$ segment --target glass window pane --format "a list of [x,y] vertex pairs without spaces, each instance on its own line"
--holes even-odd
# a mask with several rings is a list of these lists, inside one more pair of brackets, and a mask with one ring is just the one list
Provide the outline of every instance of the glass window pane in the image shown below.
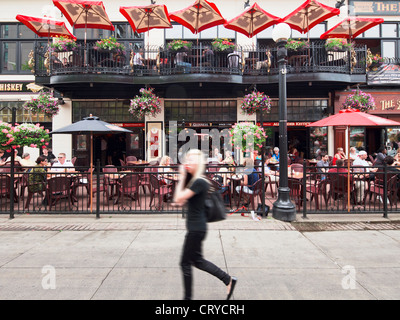
[[215,27],[209,28],[200,32],[200,35],[201,39],[213,39],[217,38],[217,33],[218,29],[216,25]]
[[396,42],[394,41],[382,41],[382,56],[388,58],[395,58],[396,56],[396,51],[395,46]]
[[17,33],[18,25],[16,24],[12,24],[8,25],[3,25],[2,29],[2,33],[1,37],[4,38],[9,39],[13,39],[17,38]]
[[126,25],[117,24],[116,26],[115,24],[116,38],[127,38]]
[[29,54],[33,48],[33,42],[22,42],[21,45],[20,64],[22,72],[23,71],[30,71],[30,69],[28,66]]
[[17,50],[16,43],[14,42],[3,42],[3,60],[3,64],[2,62],[4,72],[5,71],[16,71],[17,69]]
[[267,39],[272,39],[272,33],[273,29],[274,28],[270,27],[266,29],[257,34],[257,38],[264,39],[269,38]]
[[389,38],[397,37],[397,24],[382,24],[382,37],[385,38]]
[[22,39],[34,39],[35,37],[35,33],[29,29],[29,28],[24,25],[20,25],[19,28],[19,38]]
[[171,28],[165,29],[165,35],[166,39],[182,39],[182,35],[183,29],[182,25],[179,25],[175,24],[171,26],[173,27]]
[[380,37],[379,33],[380,27],[380,25],[378,25],[370,29],[365,32],[364,33],[364,37],[369,38],[378,38]]
[[236,32],[233,30],[227,29],[221,25],[219,26],[218,27],[218,37],[221,38],[236,39]]

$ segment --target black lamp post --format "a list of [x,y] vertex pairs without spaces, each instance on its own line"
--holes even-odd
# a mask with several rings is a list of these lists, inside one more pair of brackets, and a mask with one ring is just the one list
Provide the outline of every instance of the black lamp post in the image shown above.
[[278,197],[277,201],[273,203],[272,216],[276,219],[284,221],[294,221],[296,218],[296,212],[295,205],[290,200],[290,189],[288,186],[288,169],[287,130],[287,103],[286,80],[286,75],[287,71],[286,66],[287,50],[285,46],[287,40],[290,36],[291,32],[289,25],[282,23],[275,26],[272,35],[273,39],[277,44],[277,55],[279,74],[279,150],[280,154],[279,165],[279,180]]

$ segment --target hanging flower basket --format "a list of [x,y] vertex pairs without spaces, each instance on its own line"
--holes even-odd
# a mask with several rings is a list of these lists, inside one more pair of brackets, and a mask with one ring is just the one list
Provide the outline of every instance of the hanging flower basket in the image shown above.
[[48,145],[50,140],[49,131],[42,126],[38,124],[35,125],[30,123],[22,123],[22,124],[15,126],[12,131],[12,134],[14,138],[13,144],[20,146],[27,146],[35,148],[42,147],[42,148]]
[[77,50],[78,47],[75,41],[65,37],[59,36],[61,37],[54,38],[54,40],[50,45],[50,47],[51,51],[56,52],[64,52],[73,51]]
[[288,40],[285,46],[288,51],[297,51],[309,48],[309,42],[307,41],[300,40],[288,39]]
[[141,88],[139,92],[140,92],[140,96],[136,96],[135,98],[131,100],[129,111],[131,114],[138,118],[141,118],[145,116],[150,116],[154,117],[161,112],[161,104],[158,97],[153,93],[154,88]]
[[234,125],[230,131],[231,142],[232,142],[234,148],[242,150],[244,152],[250,152],[254,150],[260,150],[267,137],[267,136],[262,128],[250,122],[242,122]]
[[259,110],[263,112],[270,112],[271,108],[271,101],[270,97],[264,94],[263,92],[253,91],[253,92],[245,96],[241,106],[242,111],[247,114],[250,115],[254,114],[255,112]]
[[106,39],[102,39],[96,42],[95,45],[94,49],[100,51],[98,52],[107,53],[115,53],[121,55],[123,55],[125,50],[125,46],[117,41],[115,37],[110,37]]
[[174,40],[168,43],[166,48],[172,52],[185,52],[189,51],[192,47],[192,42],[178,39],[179,40]]
[[50,93],[42,91],[40,91],[38,96],[24,103],[23,107],[24,109],[29,111],[34,114],[40,113],[44,113],[50,116],[53,116],[59,113],[59,104],[58,100],[54,99],[53,95]]
[[324,46],[325,46],[326,51],[343,52],[350,50],[352,50],[351,49],[353,45],[346,40],[348,39],[342,38],[330,38],[328,39],[327,39]]
[[231,53],[234,51],[235,47],[235,43],[233,43],[230,39],[226,39],[216,38],[212,43],[212,47],[214,51],[220,52]]
[[373,96],[358,89],[357,90],[353,90],[353,93],[347,96],[345,101],[342,105],[343,109],[357,109],[363,112],[367,112],[371,110],[375,109],[375,102]]

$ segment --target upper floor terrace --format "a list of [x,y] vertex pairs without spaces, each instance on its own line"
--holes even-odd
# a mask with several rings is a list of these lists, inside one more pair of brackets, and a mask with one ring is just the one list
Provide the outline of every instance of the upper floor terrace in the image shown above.
[[[219,52],[210,50],[207,44],[201,43],[192,46],[191,51],[173,52],[164,47],[149,46],[145,50],[129,48],[122,53],[106,52],[97,49],[94,42],[88,41],[86,47],[82,41],[75,51],[59,52],[51,52],[46,45],[37,45],[32,53],[29,63],[36,78],[37,83],[54,86],[91,82],[131,84],[164,84],[182,82],[206,82],[241,84],[278,84],[278,75],[277,48],[273,47],[240,46],[233,52]],[[348,84],[366,82],[367,69],[367,46],[355,44],[352,51],[336,52],[330,52],[326,50],[322,41],[311,43],[309,48],[293,52],[288,51],[287,66],[287,82],[307,82],[314,81],[330,83],[334,82]]]

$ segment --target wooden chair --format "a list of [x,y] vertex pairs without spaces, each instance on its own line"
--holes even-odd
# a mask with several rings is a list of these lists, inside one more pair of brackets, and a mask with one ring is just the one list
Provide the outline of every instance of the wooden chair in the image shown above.
[[262,192],[262,180],[260,179],[258,179],[253,185],[249,186],[248,187],[254,192],[250,193],[246,193],[243,188],[241,188],[237,205],[239,208],[240,201],[242,198],[243,194],[247,194],[252,205],[252,209],[255,210],[255,204],[254,200],[258,195],[260,198],[260,202],[262,199],[261,200]]
[[299,211],[301,207],[303,199],[302,196],[302,185],[299,179],[291,178],[289,176],[288,181],[288,186],[290,189],[290,198],[296,205]]
[[[118,170],[117,169],[114,165],[106,165],[103,169],[104,174],[105,172],[104,180],[104,184],[106,188],[107,191],[106,192],[108,197],[111,198],[113,197],[114,193],[113,194],[114,187],[117,188],[117,179],[113,179],[106,175],[109,174],[117,174]],[[110,192],[108,192],[108,187],[110,187]]]
[[324,198],[326,206],[328,202],[327,186],[328,184],[328,179],[324,179],[322,180],[316,180],[315,183],[307,185],[306,188],[306,195],[308,192],[311,196],[310,201],[314,201],[312,200],[315,199],[316,205],[316,209],[319,210],[320,208],[319,203],[320,205],[320,199]]
[[220,192],[221,196],[224,198],[225,196],[229,196],[229,204],[231,209],[232,207],[232,201],[230,185],[224,186],[222,184],[215,180],[211,179],[209,179],[210,182],[212,187],[214,188],[216,192],[219,192],[220,189],[221,191],[223,187],[226,187],[226,190],[222,192]]
[[158,198],[158,207],[155,209],[160,210],[163,206],[163,197],[169,194],[170,195],[172,196],[172,186],[168,185],[162,185],[161,186],[160,181],[156,175],[152,174],[150,174],[151,193],[150,194],[151,198],[150,203],[150,208],[154,198],[157,196]]
[[72,199],[71,186],[71,178],[66,176],[58,176],[47,180],[47,194],[49,210],[51,210],[51,207],[56,204],[59,200],[66,199],[68,200],[68,206],[71,211],[71,205],[73,201]]
[[139,191],[139,178],[138,174],[126,174],[118,183],[118,195],[114,203],[115,204],[117,204],[122,197],[122,203],[124,203],[124,199],[127,195],[129,197],[134,201],[138,201],[139,205],[140,206],[141,206],[140,202]]
[[[369,201],[371,201],[372,195],[380,196],[383,202],[387,198],[391,206],[396,202],[397,198],[397,173],[387,173],[387,179],[386,183],[387,187],[386,194],[384,192],[384,173],[375,175],[375,182],[371,183],[369,189],[365,192],[369,194]],[[364,202],[365,204],[366,197],[364,197]]]

